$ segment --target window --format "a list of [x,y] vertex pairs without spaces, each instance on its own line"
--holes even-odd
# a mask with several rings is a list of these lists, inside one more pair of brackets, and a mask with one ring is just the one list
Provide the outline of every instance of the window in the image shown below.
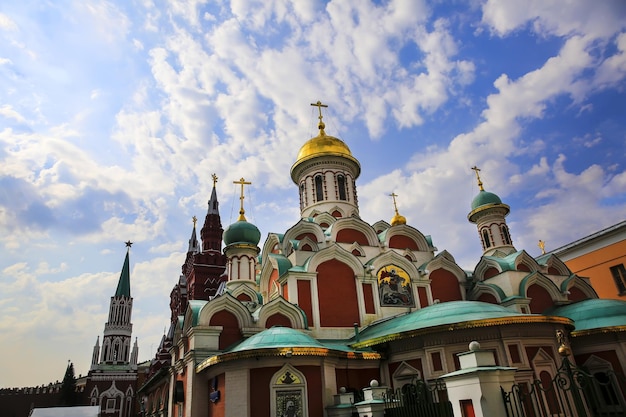
[[505,244],[509,245],[511,244],[511,240],[507,225],[502,225],[501,228],[502,236],[505,243]]
[[316,197],[316,201],[323,201],[324,199],[323,180],[321,175],[319,175],[315,177],[315,185]]
[[347,199],[346,194],[346,186],[345,177],[342,175],[338,175],[337,178],[337,182],[338,190],[339,200],[345,200]]
[[613,276],[613,278],[617,287],[619,295],[623,295],[626,294],[626,270],[623,264],[610,267],[610,270]]
[[115,411],[116,407],[116,399],[114,398],[110,398],[106,400],[106,412],[110,412],[108,413]]
[[489,234],[487,229],[484,229],[482,233],[483,237],[484,245],[485,248],[489,248],[491,246],[491,242],[489,236]]

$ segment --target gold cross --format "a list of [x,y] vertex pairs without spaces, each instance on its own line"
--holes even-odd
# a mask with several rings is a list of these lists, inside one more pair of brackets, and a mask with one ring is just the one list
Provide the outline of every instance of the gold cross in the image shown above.
[[250,182],[246,182],[244,178],[243,177],[238,181],[233,181],[234,184],[239,184],[241,185],[240,206],[239,216],[238,221],[246,221],[246,219],[244,215],[245,213],[243,206],[244,194],[244,185],[249,185],[252,183]]
[[192,218],[192,221],[195,229],[196,226],[197,220],[197,217],[194,215]]
[[398,214],[398,211],[396,202],[396,198],[398,195],[393,192],[392,193],[388,195],[391,196],[393,200],[394,207],[396,215]]
[[329,105],[322,104],[319,100],[315,103],[311,103],[311,106],[315,106],[318,107],[319,113],[319,122],[318,127],[322,132],[325,126],[323,122],[323,117],[321,109],[322,107],[327,108],[328,106]]
[[214,172],[211,176],[213,181],[213,185],[214,189],[218,180],[218,178],[216,174]]
[[480,191],[484,191],[483,184],[480,178],[479,173],[482,170],[475,166],[471,168],[471,169],[475,171],[478,182],[478,184]]

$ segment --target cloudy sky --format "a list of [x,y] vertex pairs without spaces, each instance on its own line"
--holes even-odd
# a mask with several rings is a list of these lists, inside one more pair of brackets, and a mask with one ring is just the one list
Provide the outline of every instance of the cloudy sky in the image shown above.
[[133,322],[142,361],[152,357],[169,319],[168,296],[179,275],[194,215],[204,218],[212,183],[209,176],[215,172],[223,226],[236,221],[239,189],[231,182],[242,177],[253,183],[246,191],[246,215],[263,233],[283,232],[299,219],[298,192],[288,173],[300,146],[316,133],[317,109],[309,105],[319,99],[330,106],[325,111],[326,133],[342,138],[362,164],[362,174],[357,182],[361,217],[371,223],[394,216],[390,192],[398,194],[398,208],[407,221],[453,255],[462,268],[473,269],[481,252],[476,230],[466,219],[472,197],[479,191],[471,167],[478,164],[486,190],[497,193],[512,209],[508,219],[515,246],[538,256],[537,240],[544,239],[548,251],[626,218],[626,3],[620,0],[599,2],[535,0],[509,2],[477,1],[133,0],[28,1],[0,3],[0,353],[0,387],[36,385],[62,379],[68,359],[74,363],[77,374],[87,374],[96,337],[101,336],[123,261],[126,239],[135,242],[131,250],[131,289],[134,299]]

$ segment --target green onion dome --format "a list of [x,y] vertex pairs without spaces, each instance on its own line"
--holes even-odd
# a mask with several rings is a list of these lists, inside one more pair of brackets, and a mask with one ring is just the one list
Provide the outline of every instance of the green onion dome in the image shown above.
[[244,220],[240,220],[233,224],[232,224],[226,228],[223,233],[223,240],[225,245],[237,244],[238,243],[248,244],[256,246],[260,242],[261,234],[259,230],[255,225]]

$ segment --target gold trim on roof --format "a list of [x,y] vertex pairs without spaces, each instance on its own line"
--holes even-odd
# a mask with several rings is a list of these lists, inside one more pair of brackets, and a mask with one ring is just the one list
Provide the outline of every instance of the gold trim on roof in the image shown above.
[[620,325],[618,326],[614,326],[583,330],[578,331],[574,330],[571,334],[572,337],[579,337],[597,334],[615,333],[622,332],[626,332],[626,325]]
[[208,358],[196,366],[196,374],[209,367],[217,364],[235,360],[264,357],[282,357],[305,356],[331,357],[343,359],[366,360],[378,360],[382,357],[380,353],[374,352],[364,352],[342,351],[332,350],[328,348],[302,347],[283,347],[279,348],[257,349],[219,354]]
[[368,347],[392,341],[414,337],[428,333],[450,331],[513,324],[526,324],[541,323],[560,324],[574,328],[573,321],[567,318],[554,316],[523,316],[521,317],[506,317],[490,319],[474,320],[465,322],[448,324],[389,334],[371,339],[358,342],[350,345],[353,348],[361,348]]
[[473,215],[474,215],[480,212],[488,209],[497,208],[502,208],[507,210],[507,215],[509,211],[510,213],[510,208],[511,207],[506,204],[502,203],[491,203],[483,205],[482,205],[473,210],[467,216],[469,220]]

